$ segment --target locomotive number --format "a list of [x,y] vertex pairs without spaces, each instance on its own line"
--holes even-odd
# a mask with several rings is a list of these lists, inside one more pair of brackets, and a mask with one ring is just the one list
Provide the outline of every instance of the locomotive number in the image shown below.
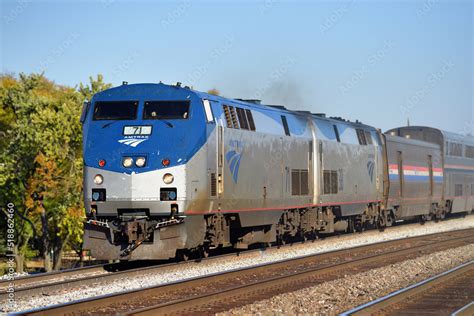
[[125,126],[123,131],[123,135],[127,136],[136,135],[151,135],[152,127],[153,126]]

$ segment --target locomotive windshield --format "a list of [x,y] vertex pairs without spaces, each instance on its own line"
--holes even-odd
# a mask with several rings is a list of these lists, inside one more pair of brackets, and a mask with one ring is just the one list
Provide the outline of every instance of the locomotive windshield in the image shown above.
[[96,120],[132,120],[136,119],[137,115],[138,101],[103,101],[101,102],[97,102],[95,103],[93,119]]
[[189,108],[190,106],[189,101],[146,101],[145,104],[143,118],[146,119],[187,119],[189,116]]

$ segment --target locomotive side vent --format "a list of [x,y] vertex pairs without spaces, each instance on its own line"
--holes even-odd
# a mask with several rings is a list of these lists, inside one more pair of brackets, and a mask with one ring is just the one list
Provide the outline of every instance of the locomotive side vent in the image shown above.
[[223,107],[225,115],[227,126],[228,128],[232,128],[233,126],[231,117],[229,107],[227,105],[223,105]]
[[217,194],[217,184],[216,173],[211,173],[210,178],[210,192],[211,196],[216,196]]
[[292,169],[291,175],[291,179],[292,195],[308,195],[309,193],[309,183],[308,170],[306,169]]
[[230,107],[230,109],[233,125],[234,128],[239,129],[239,124],[238,124],[236,112],[234,107]]
[[324,194],[337,194],[338,192],[338,187],[339,183],[338,182],[338,171],[336,170],[324,170],[323,173],[324,190]]

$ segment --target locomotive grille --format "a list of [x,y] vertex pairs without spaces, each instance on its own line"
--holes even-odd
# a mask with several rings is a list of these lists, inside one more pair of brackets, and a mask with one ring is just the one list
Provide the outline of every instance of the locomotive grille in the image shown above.
[[227,126],[228,128],[232,128],[233,126],[231,117],[229,107],[227,105],[223,105],[223,107],[225,115]]
[[235,108],[231,106],[230,109],[233,125],[234,128],[238,129],[239,127],[238,121],[237,120],[237,116],[235,110]]
[[306,169],[292,169],[291,175],[291,179],[292,195],[308,195],[309,193],[309,183],[308,170]]
[[210,192],[211,196],[216,196],[217,194],[217,182],[216,175],[215,173],[211,173],[210,178]]
[[301,187],[300,185],[301,195],[308,195],[309,193],[309,187],[308,170],[301,170],[300,175]]
[[323,176],[324,188],[324,194],[337,194],[338,192],[338,172],[334,170],[324,170]]

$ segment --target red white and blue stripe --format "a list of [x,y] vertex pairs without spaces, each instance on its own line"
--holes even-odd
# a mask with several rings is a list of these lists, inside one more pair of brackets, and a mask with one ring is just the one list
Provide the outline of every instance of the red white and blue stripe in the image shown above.
[[[429,178],[430,172],[428,167],[404,165],[403,168],[404,181],[423,182],[428,182]],[[399,170],[397,164],[389,164],[389,179],[392,181],[399,181]],[[443,182],[443,168],[433,168],[433,182]]]

